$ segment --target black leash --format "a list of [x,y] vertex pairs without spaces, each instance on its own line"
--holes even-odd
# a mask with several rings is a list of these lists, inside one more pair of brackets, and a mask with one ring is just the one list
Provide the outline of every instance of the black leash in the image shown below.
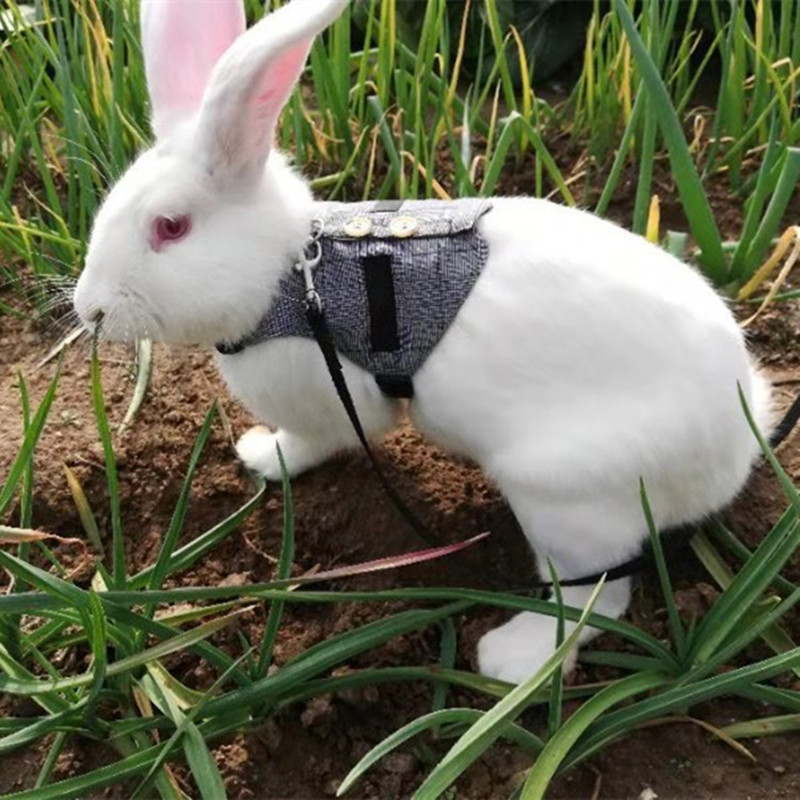
[[795,398],[792,404],[774,430],[769,440],[770,447],[774,449],[784,441],[793,430],[800,419],[800,394]]
[[306,317],[315,339],[322,353],[335,388],[352,426],[385,492],[406,522],[424,541],[432,546],[437,546],[437,542],[424,525],[405,503],[384,474],[365,434],[348,388],[338,356],[320,303],[311,300],[306,302]]

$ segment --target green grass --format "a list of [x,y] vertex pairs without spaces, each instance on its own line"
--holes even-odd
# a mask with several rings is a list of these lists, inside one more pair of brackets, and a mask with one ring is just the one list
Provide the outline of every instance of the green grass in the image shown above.
[[[22,381],[26,424],[23,444],[0,491],[0,513],[7,515],[19,497],[19,527],[1,529],[0,566],[12,577],[14,589],[0,599],[0,691],[33,701],[39,713],[0,720],[0,754],[48,741],[49,752],[34,788],[13,797],[70,798],[125,780],[134,796],[181,797],[169,765],[179,758],[187,763],[199,796],[220,798],[221,779],[210,748],[228,734],[257,727],[265,718],[313,696],[386,682],[423,681],[435,687],[460,686],[496,700],[491,711],[449,707],[441,690],[431,713],[408,723],[365,756],[343,780],[342,794],[385,755],[416,737],[435,730],[440,744],[455,740],[414,796],[437,798],[500,737],[522,748],[533,761],[519,796],[541,799],[554,775],[583,761],[648,721],[683,718],[693,706],[725,695],[768,702],[786,714],[712,730],[724,741],[796,730],[800,725],[800,692],[777,687],[771,679],[788,672],[800,676],[800,650],[780,623],[800,599],[800,589],[780,574],[800,542],[800,496],[762,439],[760,444],[788,495],[789,509],[753,553],[718,521],[694,539],[696,552],[721,591],[705,618],[686,624],[677,613],[671,582],[642,487],[643,514],[648,522],[668,621],[669,640],[665,642],[625,622],[575,609],[520,595],[462,589],[420,588],[367,592],[309,590],[296,579],[286,580],[294,546],[291,489],[284,476],[284,532],[275,582],[243,586],[197,586],[163,589],[166,578],[177,578],[235,530],[262,503],[264,483],[236,513],[180,546],[193,479],[217,416],[212,405],[198,433],[178,501],[153,564],[132,574],[120,549],[121,528],[114,454],[95,356],[91,382],[99,435],[105,453],[112,545],[105,561],[98,554],[91,588],[72,583],[55,553],[30,531],[33,483],[32,458],[57,388],[58,373],[34,412]],[[516,688],[454,668],[454,616],[479,605],[535,611],[578,623],[538,674]],[[292,605],[391,601],[410,603],[406,610],[325,640],[275,669],[271,653],[286,609]],[[363,669],[336,676],[331,671],[393,638],[436,624],[442,625],[442,665]],[[622,677],[601,685],[561,687],[559,668],[585,623],[616,634],[626,645],[617,651],[584,652],[585,661],[616,667]],[[107,743],[119,756],[112,764],[62,781],[52,781],[52,768],[69,735]],[[186,650],[216,676],[210,689],[200,692],[188,688],[168,667],[167,655]],[[263,608],[268,623],[259,642],[240,632],[238,646],[214,644],[214,635],[245,613]],[[88,656],[86,671],[64,672],[51,663],[50,654],[65,650]],[[536,705],[547,709],[538,730],[520,724],[520,713]],[[81,490],[73,489],[88,534],[94,514]],[[564,699],[585,701],[565,722],[558,711]],[[751,645],[761,640],[775,655],[753,661]],[[727,553],[740,562],[736,574],[727,566]]]
[[[542,798],[553,776],[585,760],[644,723],[681,718],[696,705],[727,695],[771,705],[781,713],[712,731],[726,742],[799,729],[800,693],[775,683],[782,674],[800,675],[800,652],[783,625],[800,592],[781,572],[800,542],[800,497],[762,440],[762,446],[787,495],[789,509],[753,552],[718,520],[707,525],[692,545],[721,592],[703,620],[681,619],[657,536],[652,538],[669,637],[665,642],[627,623],[530,597],[462,589],[420,588],[373,592],[313,590],[289,578],[295,542],[291,488],[283,479],[284,528],[275,581],[254,586],[181,586],[181,575],[235,531],[262,502],[266,486],[260,482],[240,509],[186,543],[183,536],[195,474],[218,416],[212,406],[199,430],[175,507],[154,562],[134,573],[126,559],[112,431],[105,413],[98,361],[93,358],[90,385],[108,485],[109,538],[103,541],[94,509],[74,473],[66,474],[96,567],[91,585],[73,582],[51,542],[35,533],[33,456],[57,389],[58,375],[36,406],[20,376],[25,439],[0,487],[0,565],[11,577],[11,588],[0,600],[0,691],[33,701],[36,714],[0,719],[0,754],[45,742],[48,749],[34,788],[18,797],[75,797],[125,780],[132,796],[182,797],[170,765],[186,762],[200,797],[225,795],[211,750],[224,736],[261,725],[266,718],[313,696],[386,682],[419,681],[432,685],[432,710],[387,737],[344,777],[343,794],[390,751],[424,735],[441,757],[417,792],[418,798],[439,797],[500,737],[523,749],[532,763],[515,797]],[[294,93],[278,134],[323,198],[434,197],[493,194],[512,173],[527,193],[607,212],[626,173],[638,176],[630,227],[644,234],[657,175],[656,158],[665,157],[690,228],[667,233],[665,246],[692,258],[723,292],[751,294],[800,176],[800,122],[794,96],[800,65],[800,8],[790,1],[689,2],[613,0],[610,12],[596,1],[577,83],[566,101],[550,105],[531,82],[537,73],[518,31],[504,27],[506,6],[498,0],[482,0],[478,26],[456,24],[445,0],[429,0],[414,48],[403,34],[403,8],[394,0],[366,0],[358,10],[359,35],[348,13],[314,46],[304,81],[310,92]],[[13,28],[0,41],[0,269],[11,286],[80,269],[92,218],[107,187],[151,139],[134,0],[49,0],[33,23],[10,1]],[[571,632],[542,671],[516,689],[456,668],[457,615],[479,604],[545,613],[602,629],[623,641],[619,650],[582,653],[585,661],[617,668],[621,677],[602,685],[563,687],[560,667],[575,639]],[[291,605],[390,601],[408,603],[408,609],[326,640],[275,669],[273,650]],[[429,627],[440,631],[440,663],[333,673],[354,658],[402,634]],[[70,735],[108,743],[118,757],[110,765],[55,783],[52,771]],[[735,243],[723,241],[707,187],[722,178],[744,206],[744,223]],[[195,692],[169,671],[170,655],[183,650],[215,675],[211,688]],[[247,610],[264,614],[264,634],[222,647],[217,635]],[[714,108],[694,108],[695,91],[718,59],[722,73]],[[450,706],[449,686],[465,688],[495,703],[488,712]],[[565,166],[556,144],[567,138],[584,153],[582,178]],[[150,353],[143,344],[139,384],[124,425],[131,425],[144,393]],[[55,651],[71,651],[86,671],[61,671],[49,659]],[[533,728],[522,724],[520,714],[531,706],[544,709]],[[565,700],[584,701],[565,722],[560,709]],[[4,298],[0,311],[19,313],[17,300]],[[258,1],[247,0],[250,21],[262,14]],[[643,514],[651,526],[646,487],[642,487]],[[479,42],[477,68],[465,64]],[[687,232],[696,248],[686,253]]]
[[[626,162],[640,173],[631,227],[643,233],[653,185],[653,157],[666,149],[698,252],[697,262],[717,285],[733,294],[756,271],[777,231],[799,171],[793,149],[800,137],[797,107],[792,99],[800,50],[800,10],[791,3],[752,2],[650,0],[635,21],[628,0],[615,0],[609,13],[597,1],[588,31],[581,74],[568,101],[552,107],[538,95],[530,80],[536,71],[516,30],[502,28],[505,13],[495,0],[483,0],[485,14],[472,13],[470,26],[457,26],[445,0],[429,0],[415,53],[397,32],[403,9],[395,0],[364,0],[358,10],[358,35],[352,33],[350,10],[314,46],[304,81],[312,91],[294,95],[282,119],[278,140],[304,169],[321,195],[346,199],[490,194],[503,185],[502,176],[524,165],[526,193],[574,202],[571,179],[547,145],[563,130],[587,153],[582,203],[602,188],[598,212],[603,213],[614,195]],[[0,243],[6,280],[17,281],[22,264],[25,274],[78,273],[93,215],[106,189],[150,138],[143,68],[138,40],[137,3],[132,0],[51,0],[34,23],[24,21],[15,0],[10,0],[9,13],[17,25],[0,43],[0,132],[4,132],[2,190],[0,194]],[[724,252],[704,186],[721,170],[747,207],[747,219],[735,253]],[[710,65],[718,60],[724,73],[714,110],[692,108],[695,88],[711,78]],[[700,120],[707,135],[690,149],[683,131]],[[463,54],[482,46],[478,66],[467,71]],[[247,2],[251,21],[263,13],[258,1]],[[605,168],[616,152],[614,168]]]

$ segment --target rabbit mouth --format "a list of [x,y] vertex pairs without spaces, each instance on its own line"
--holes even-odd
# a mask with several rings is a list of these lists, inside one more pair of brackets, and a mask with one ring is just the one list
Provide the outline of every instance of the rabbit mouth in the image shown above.
[[83,318],[84,326],[96,339],[110,342],[131,343],[145,338],[155,341],[165,341],[165,328],[162,316],[135,290],[127,288],[118,295],[117,302],[104,305],[93,310]]

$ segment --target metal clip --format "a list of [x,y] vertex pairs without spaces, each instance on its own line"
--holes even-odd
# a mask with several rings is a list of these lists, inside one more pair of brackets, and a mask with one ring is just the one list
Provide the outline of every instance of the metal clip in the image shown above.
[[313,282],[313,269],[320,263],[322,256],[322,250],[320,240],[323,229],[323,221],[319,218],[315,218],[312,222],[311,232],[304,245],[295,268],[303,274],[305,286],[305,300],[307,307],[315,306],[318,312],[322,312],[322,302]]
[[307,307],[315,306],[318,312],[322,312],[322,302],[320,297],[313,282],[312,267],[311,263],[307,261],[302,261],[302,270],[305,286],[305,302]]

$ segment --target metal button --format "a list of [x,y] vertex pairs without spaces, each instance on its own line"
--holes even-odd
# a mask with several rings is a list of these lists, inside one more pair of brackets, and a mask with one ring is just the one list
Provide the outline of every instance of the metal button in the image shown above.
[[419,224],[416,218],[409,216],[398,216],[391,220],[389,227],[390,232],[394,237],[401,238],[412,236],[418,230]]
[[360,238],[369,234],[372,228],[372,224],[370,219],[366,217],[354,217],[346,222],[343,229],[346,235],[356,238]]

